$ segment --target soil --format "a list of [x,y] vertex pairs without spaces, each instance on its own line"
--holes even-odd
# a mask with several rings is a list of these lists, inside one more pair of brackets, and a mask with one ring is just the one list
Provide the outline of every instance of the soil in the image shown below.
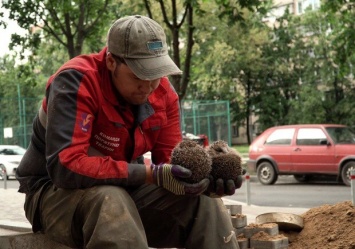
[[[355,207],[350,200],[332,205],[325,205],[312,208],[300,216],[303,218],[304,226],[302,230],[298,232],[292,231],[279,231],[279,235],[273,236],[261,231],[251,237],[254,239],[269,241],[280,239],[287,237],[289,242],[288,249],[355,249]],[[254,227],[258,228],[261,226],[265,226],[267,223],[261,225],[252,223],[247,226],[250,227]],[[244,234],[240,234],[237,239],[240,240],[245,239]]]
[[300,216],[304,218],[304,228],[299,232],[286,232],[280,231],[280,234],[282,234],[289,238],[289,245],[288,249],[303,249],[310,248],[333,249],[355,249],[355,208],[350,200],[345,202],[341,202],[333,205],[325,205],[313,208],[312,208]]
[[284,238],[287,237],[282,234],[272,235],[274,236],[272,236],[263,231],[261,231],[257,233],[252,236],[251,238],[255,240],[260,240],[264,241],[266,240],[270,241],[275,240],[279,240]]

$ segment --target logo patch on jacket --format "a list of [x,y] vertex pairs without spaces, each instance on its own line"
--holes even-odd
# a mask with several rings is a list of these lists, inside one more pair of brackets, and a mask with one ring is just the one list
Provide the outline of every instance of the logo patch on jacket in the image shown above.
[[95,145],[100,148],[109,152],[113,152],[114,150],[120,146],[120,138],[118,137],[113,136],[105,134],[104,132],[100,132],[99,134],[94,135],[95,141]]
[[90,129],[91,125],[91,120],[93,116],[93,115],[85,113],[84,113],[81,115],[82,119],[81,124],[80,124],[82,131],[86,132]]

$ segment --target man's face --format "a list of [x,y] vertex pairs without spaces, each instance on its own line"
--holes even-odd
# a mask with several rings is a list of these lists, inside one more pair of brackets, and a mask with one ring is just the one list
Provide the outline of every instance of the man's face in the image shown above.
[[122,63],[118,64],[111,56],[112,61],[108,59],[109,61],[107,62],[108,68],[111,72],[113,83],[116,88],[122,97],[129,103],[135,105],[144,104],[147,100],[149,95],[158,87],[160,82],[160,78],[152,80],[143,80],[138,78],[131,70],[128,66]]

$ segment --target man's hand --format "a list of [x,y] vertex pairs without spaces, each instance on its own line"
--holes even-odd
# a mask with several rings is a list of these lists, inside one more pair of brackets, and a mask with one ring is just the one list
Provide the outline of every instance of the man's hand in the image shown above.
[[190,177],[192,173],[190,170],[178,165],[166,164],[160,164],[158,165],[152,164],[151,167],[153,182],[159,186],[164,188],[177,195],[192,195],[194,196],[199,195],[206,191],[210,183],[210,180],[206,178],[197,183],[192,184],[184,182],[183,179]]
[[239,175],[236,180],[228,179],[230,180],[216,179],[215,179],[211,176],[209,176],[210,181],[210,185],[205,193],[206,195],[214,198],[218,198],[229,195],[233,195],[235,192],[235,190],[240,188],[242,184],[243,180],[243,176]]

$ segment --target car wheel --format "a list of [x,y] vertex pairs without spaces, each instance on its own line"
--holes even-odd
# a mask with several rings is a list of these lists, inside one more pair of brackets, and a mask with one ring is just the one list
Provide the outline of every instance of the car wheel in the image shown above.
[[355,170],[355,161],[348,161],[343,167],[341,173],[341,178],[343,182],[346,186],[350,186],[351,185],[351,181],[350,177],[352,169],[353,170]]
[[304,183],[310,181],[311,177],[310,175],[294,175],[294,178],[299,182]]
[[263,162],[258,166],[257,171],[257,175],[259,182],[265,185],[270,185],[274,184],[277,180],[278,176],[274,168],[271,164],[270,162]]

